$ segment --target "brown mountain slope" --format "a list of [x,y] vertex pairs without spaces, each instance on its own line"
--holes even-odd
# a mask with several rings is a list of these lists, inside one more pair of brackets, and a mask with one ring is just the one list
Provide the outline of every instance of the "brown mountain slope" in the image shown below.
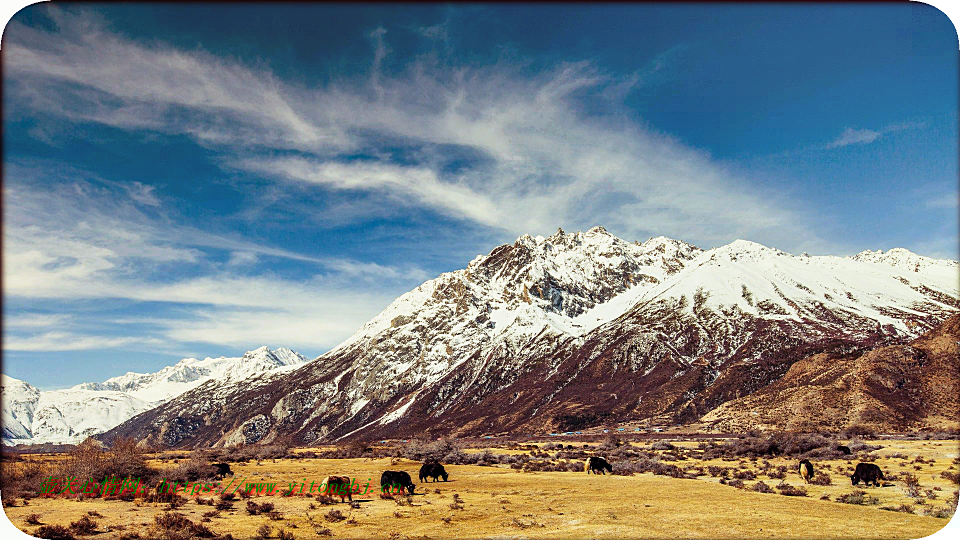
[[879,347],[861,355],[838,356],[830,354],[817,354],[794,363],[782,378],[751,394],[722,404],[702,418],[706,428],[721,431],[743,431],[751,428],[791,430],[812,429],[841,429],[854,425],[863,425],[878,431],[897,431],[955,429],[960,425],[960,315],[955,315],[909,344]]

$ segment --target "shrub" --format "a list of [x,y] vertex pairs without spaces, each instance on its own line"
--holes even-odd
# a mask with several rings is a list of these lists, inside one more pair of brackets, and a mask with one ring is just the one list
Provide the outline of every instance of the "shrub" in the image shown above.
[[907,494],[911,497],[916,497],[920,496],[921,492],[921,487],[918,478],[914,475],[910,473],[903,473],[902,480],[906,489]]
[[246,509],[249,514],[252,515],[266,514],[274,510],[274,504],[267,502],[260,504],[253,501],[247,501],[246,505]]
[[845,438],[861,437],[866,438],[874,438],[875,434],[874,430],[866,426],[856,424],[848,427],[841,432],[841,435]]
[[914,513],[914,508],[911,504],[902,503],[898,506],[884,506],[880,507],[880,510],[894,511],[908,513]]
[[807,496],[807,493],[805,489],[801,487],[796,487],[784,482],[782,482],[775,487],[779,490],[781,495],[788,496]]
[[228,500],[220,500],[213,506],[218,510],[224,511],[233,509],[234,502]]
[[943,478],[955,484],[960,484],[960,473],[953,473],[949,471],[944,471],[939,475]]
[[872,452],[883,448],[883,446],[875,445],[870,445],[858,439],[854,439],[847,445],[853,453],[866,452]]
[[622,443],[619,437],[612,433],[607,435],[598,447],[599,449],[604,450],[612,450],[621,446]]
[[256,534],[252,537],[256,540],[264,540],[270,537],[272,532],[272,528],[267,524],[263,524],[258,529]]
[[758,481],[753,487],[753,491],[764,493],[774,493],[773,489],[762,481]]
[[0,493],[4,506],[10,506],[17,497],[28,498],[38,495],[43,482],[52,476],[59,477],[50,467],[44,464],[35,462],[9,462],[5,460],[0,463]]
[[75,537],[71,531],[62,525],[43,525],[34,531],[32,535],[38,538],[49,540],[75,540]]
[[88,516],[82,516],[80,519],[70,524],[70,530],[76,535],[80,536],[91,535],[95,533],[98,524]]
[[175,512],[165,512],[156,515],[148,537],[172,538],[189,538],[193,537],[206,538],[211,538],[215,536],[205,525],[197,524],[193,522],[183,514]]
[[832,481],[830,475],[822,472],[817,472],[814,477],[809,480],[810,484],[823,486],[832,485]]
[[706,468],[712,477],[726,477],[729,471],[729,469],[725,467],[715,466],[716,465],[711,465]]
[[283,520],[284,518],[282,513],[278,511],[270,511],[265,513],[265,514],[270,520],[277,521]]
[[339,510],[334,509],[331,510],[324,516],[327,521],[333,522],[337,522],[345,520],[348,517]]
[[740,489],[745,489],[745,485],[743,481],[744,480],[736,479],[732,479],[727,481],[727,485]]
[[875,497],[867,495],[866,491],[860,490],[854,490],[853,492],[839,496],[838,496],[836,500],[841,503],[858,505],[867,505],[878,504],[879,500]]
[[41,525],[40,518],[40,514],[33,513],[26,516],[25,519],[26,523],[33,525]]
[[955,509],[950,507],[940,507],[936,508],[932,508],[924,510],[924,515],[937,518],[950,519],[953,515],[955,513]]
[[278,540],[294,540],[294,535],[283,528],[280,528],[278,532],[278,537],[277,535]]

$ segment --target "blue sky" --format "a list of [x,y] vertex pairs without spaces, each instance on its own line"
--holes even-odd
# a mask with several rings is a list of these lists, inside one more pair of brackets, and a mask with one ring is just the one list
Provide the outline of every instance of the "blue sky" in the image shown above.
[[398,295],[518,236],[601,226],[630,241],[666,234],[710,249],[742,237],[795,253],[848,255],[867,249],[905,247],[923,255],[958,258],[958,40],[950,19],[929,6],[913,3],[828,5],[507,5],[477,6],[186,4],[35,5],[18,12],[3,34],[4,373],[48,389],[135,371],[152,371],[186,356],[234,356],[261,345],[287,346],[313,357],[338,344]]

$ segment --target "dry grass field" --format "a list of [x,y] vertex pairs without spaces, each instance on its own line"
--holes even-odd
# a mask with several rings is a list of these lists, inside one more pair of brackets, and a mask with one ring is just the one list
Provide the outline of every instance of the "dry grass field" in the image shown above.
[[[284,489],[289,482],[318,481],[330,474],[350,475],[361,485],[378,483],[382,470],[408,471],[417,485],[415,496],[383,499],[378,496],[357,496],[357,504],[320,502],[314,496],[258,496],[234,501],[233,508],[217,511],[192,499],[172,511],[169,503],[92,499],[34,498],[3,508],[13,524],[31,534],[43,525],[69,525],[87,515],[96,524],[91,531],[96,538],[189,538],[191,533],[156,526],[155,516],[174,511],[217,534],[239,539],[256,538],[300,539],[319,538],[635,538],[921,538],[944,527],[949,513],[926,515],[948,507],[958,486],[952,479],[960,470],[956,440],[886,440],[865,442],[884,447],[874,452],[875,462],[890,478],[883,487],[853,487],[848,479],[858,459],[814,460],[816,470],[829,476],[830,485],[805,485],[796,472],[795,458],[687,459],[673,462],[687,470],[727,468],[726,478],[706,472],[695,479],[646,474],[591,476],[583,472],[526,472],[505,466],[447,465],[450,481],[420,483],[417,478],[420,462],[400,458],[354,459],[287,458],[230,464],[235,474],[248,482],[275,482]],[[274,503],[276,515],[251,515],[246,509],[247,501]],[[785,496],[775,489],[781,481],[807,490],[807,496]],[[150,466],[170,465],[172,454],[151,456]],[[758,481],[774,488],[770,494],[752,490]],[[728,484],[738,476],[745,478],[742,489]],[[673,445],[693,450],[699,443],[680,442]],[[652,450],[651,443],[632,443],[632,448]],[[778,466],[786,466],[785,478],[779,479]],[[908,474],[919,483],[911,489]],[[858,488],[866,495],[850,497]],[[48,456],[33,456],[29,459],[52,459]]]

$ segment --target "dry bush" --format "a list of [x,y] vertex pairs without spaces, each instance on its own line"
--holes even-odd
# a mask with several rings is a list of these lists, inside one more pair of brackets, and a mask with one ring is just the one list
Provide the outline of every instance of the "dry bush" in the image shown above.
[[943,478],[955,484],[960,484],[960,473],[953,473],[949,471],[944,471],[939,475]]
[[787,456],[803,459],[818,459],[839,458],[843,454],[836,449],[838,443],[835,439],[814,433],[806,433],[786,432],[764,435],[757,432],[751,432],[750,434],[731,442],[709,446],[703,451],[703,459],[743,457]]
[[97,522],[93,520],[88,516],[82,516],[80,519],[70,524],[70,529],[75,535],[82,536],[91,535],[95,533],[97,528]]
[[75,540],[74,534],[67,528],[61,525],[43,525],[31,533],[33,537],[49,540]]
[[883,446],[877,445],[870,445],[859,439],[855,439],[850,441],[847,445],[854,454],[861,452],[872,452],[883,448]]
[[148,537],[164,540],[187,539],[196,537],[199,538],[211,538],[215,536],[213,532],[204,525],[194,523],[183,514],[174,512],[165,512],[155,515],[153,524],[148,532]]
[[278,511],[270,511],[265,513],[265,514],[270,520],[275,521],[279,521],[284,519],[283,513]]
[[779,490],[781,495],[790,496],[807,496],[806,489],[800,487],[796,487],[784,482],[782,482],[775,487]]
[[253,536],[254,540],[264,540],[270,537],[272,532],[272,528],[266,524],[262,524],[258,529],[255,535]]
[[810,484],[823,486],[832,485],[832,481],[830,475],[822,472],[818,472],[809,480]]
[[848,427],[841,432],[841,436],[845,438],[852,438],[856,437],[867,438],[874,438],[876,435],[874,429],[862,425],[856,424]]
[[711,465],[706,468],[712,477],[726,477],[729,473],[729,468]]
[[[743,481],[744,480],[736,479],[732,479],[727,481],[726,480],[726,484],[732,487],[734,487],[740,489],[745,489],[745,485]],[[722,479],[721,482],[723,481]]]
[[294,535],[283,528],[280,528],[277,536],[278,540],[294,540]]
[[782,465],[773,470],[768,472],[767,476],[773,479],[778,479],[783,480],[786,476],[787,467]]
[[438,441],[428,441],[421,439],[413,439],[400,449],[402,457],[416,461],[429,462],[442,462],[449,463],[453,462],[446,459],[449,456],[460,457],[462,460],[462,445],[457,439],[451,438],[443,438]]
[[343,514],[340,510],[334,509],[324,515],[324,519],[331,522],[338,522],[347,519],[347,516]]
[[42,524],[40,520],[41,516],[39,515],[41,514],[33,513],[26,516],[25,519],[26,523],[33,525],[40,525]]
[[901,477],[909,497],[919,497],[921,493],[921,487],[919,483],[919,479],[914,475],[910,473],[904,473]]
[[253,515],[266,514],[274,510],[274,504],[267,502],[260,504],[253,501],[247,501],[246,505],[246,509],[249,515]]
[[622,442],[618,436],[614,434],[608,434],[601,443],[598,447],[601,450],[612,450],[621,446]]
[[0,465],[0,493],[5,507],[17,498],[29,499],[40,494],[42,483],[53,475],[50,467],[44,464],[31,461],[23,461],[11,462],[4,460]]
[[753,491],[764,493],[774,493],[773,489],[762,481],[758,481],[753,487]]
[[164,471],[164,477],[170,481],[182,484],[192,483],[201,480],[209,480],[214,478],[216,473],[216,469],[207,459],[206,454],[200,451],[194,451],[188,460],[180,461],[177,467],[169,468]]
[[855,490],[850,493],[838,496],[836,500],[841,503],[859,505],[867,505],[878,504],[879,500],[875,497],[867,495],[866,491],[860,490]]

